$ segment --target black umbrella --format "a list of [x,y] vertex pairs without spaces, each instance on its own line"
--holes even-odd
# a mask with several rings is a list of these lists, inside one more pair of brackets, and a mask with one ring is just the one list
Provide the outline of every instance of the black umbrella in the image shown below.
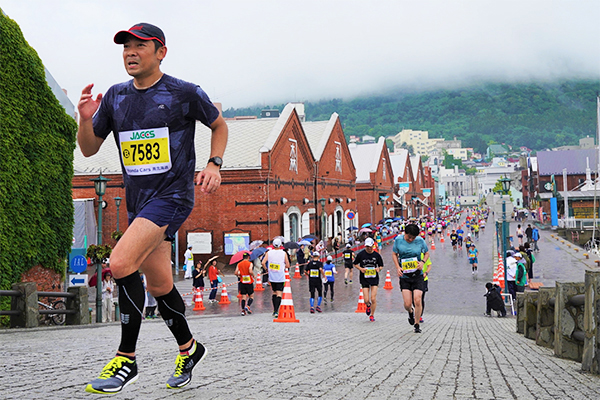
[[291,241],[284,243],[283,246],[286,249],[298,249],[301,247],[297,243],[293,241]]

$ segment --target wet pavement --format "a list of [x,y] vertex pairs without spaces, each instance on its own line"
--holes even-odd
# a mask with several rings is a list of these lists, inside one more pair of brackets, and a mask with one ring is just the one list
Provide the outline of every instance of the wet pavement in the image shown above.
[[[415,399],[595,399],[600,397],[600,377],[582,373],[580,364],[554,357],[552,352],[515,333],[515,318],[484,318],[484,284],[492,278],[493,230],[487,230],[478,241],[480,272],[472,277],[466,254],[454,253],[447,242],[431,251],[433,263],[422,334],[415,334],[407,322],[391,258],[391,246],[384,247],[382,254],[393,281],[394,290],[379,289],[377,319],[372,324],[364,313],[356,314],[358,283],[346,286],[340,278],[336,284],[335,304],[325,304],[323,314],[309,314],[308,309],[308,289],[306,279],[291,279],[293,299],[299,323],[278,324],[271,322],[271,291],[257,292],[253,315],[241,317],[239,312],[235,286],[228,287],[231,305],[205,304],[206,311],[193,312],[188,306],[188,320],[195,337],[206,345],[209,356],[195,369],[192,383],[184,389],[173,391],[165,388],[165,382],[174,369],[176,345],[162,320],[146,320],[142,325],[137,354],[140,379],[113,398],[123,399]],[[73,327],[49,327],[30,329],[0,330],[0,363],[5,366],[0,372],[0,399],[87,399],[97,397],[84,392],[85,384],[95,377],[114,353],[120,330],[119,323]],[[556,280],[583,280],[583,270],[595,264],[572,249],[550,237],[550,232],[541,231],[540,249],[535,274],[538,280],[549,286]],[[191,280],[178,280],[177,285],[182,294],[189,291]],[[227,274],[225,282],[233,282],[234,278]]]

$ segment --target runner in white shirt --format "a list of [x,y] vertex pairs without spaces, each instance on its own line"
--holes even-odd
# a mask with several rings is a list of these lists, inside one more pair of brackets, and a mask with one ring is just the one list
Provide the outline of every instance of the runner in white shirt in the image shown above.
[[285,282],[285,269],[289,269],[290,265],[287,255],[283,249],[281,248],[282,244],[281,240],[277,238],[273,242],[274,249],[266,252],[262,264],[265,269],[268,262],[268,270],[269,280],[273,293],[272,297],[273,309],[273,317],[277,319],[279,307],[281,303]]

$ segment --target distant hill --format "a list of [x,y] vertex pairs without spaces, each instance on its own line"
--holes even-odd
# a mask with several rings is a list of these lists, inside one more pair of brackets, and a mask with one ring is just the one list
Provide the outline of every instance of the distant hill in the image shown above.
[[[385,95],[347,100],[336,99],[305,103],[306,118],[310,121],[327,120],[333,112],[339,113],[347,138],[351,135],[392,136],[403,129],[428,130],[431,137],[456,138],[463,140],[463,147],[473,147],[476,152],[484,152],[488,143],[493,142],[510,144],[514,147],[524,146],[537,150],[566,145],[577,145],[579,138],[596,135],[596,97],[600,92],[600,80],[573,80],[555,83],[503,84],[494,83],[460,89],[417,92],[396,92]],[[260,115],[261,108],[283,109],[283,104],[226,110],[223,116],[230,117],[244,115]]]

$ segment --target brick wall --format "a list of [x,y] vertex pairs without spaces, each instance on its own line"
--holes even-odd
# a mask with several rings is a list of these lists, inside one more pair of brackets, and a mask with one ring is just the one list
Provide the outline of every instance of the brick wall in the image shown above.
[[44,268],[40,265],[37,265],[32,268],[26,272],[21,275],[21,282],[35,282],[37,285],[37,291],[62,291],[61,284],[61,276],[54,271]]

